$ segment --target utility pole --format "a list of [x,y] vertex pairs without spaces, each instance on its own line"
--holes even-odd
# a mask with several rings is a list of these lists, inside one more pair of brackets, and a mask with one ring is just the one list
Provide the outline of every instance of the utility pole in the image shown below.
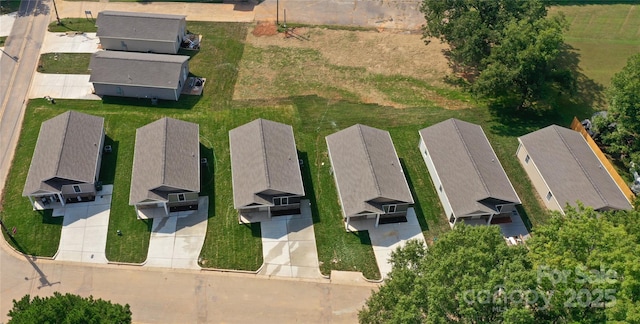
[[58,13],[56,4],[55,0],[51,0],[53,1],[54,10],[56,15],[57,24],[60,25],[61,25],[61,23]]

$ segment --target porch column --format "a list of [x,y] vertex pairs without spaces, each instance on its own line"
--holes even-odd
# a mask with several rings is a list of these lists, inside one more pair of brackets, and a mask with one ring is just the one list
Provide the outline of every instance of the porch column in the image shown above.
[[134,206],[136,214],[137,219],[140,219],[139,213],[138,206],[136,203]]
[[58,195],[59,201],[60,201],[62,206],[65,206],[65,201],[60,193],[56,193],[57,197]]
[[271,219],[271,208],[269,205],[267,208],[268,216],[268,218]]
[[488,225],[490,225],[493,217],[495,215],[492,213],[489,218],[487,224]]
[[349,231],[349,228],[350,218],[351,217],[347,216],[346,224],[345,227],[346,225],[346,230]]
[[163,204],[165,212],[166,215],[169,216],[169,211],[167,205],[167,204],[165,201]]
[[376,218],[375,227],[377,228],[379,224],[380,215],[379,212],[376,216]]
[[35,210],[35,206],[34,201],[32,196],[28,196],[29,199],[31,203],[33,209]]

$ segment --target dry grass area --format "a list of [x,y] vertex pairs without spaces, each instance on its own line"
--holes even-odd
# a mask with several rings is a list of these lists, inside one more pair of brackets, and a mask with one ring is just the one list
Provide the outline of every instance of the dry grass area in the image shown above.
[[315,94],[326,98],[349,100],[399,108],[419,106],[437,106],[449,109],[469,108],[464,102],[450,99],[442,95],[441,89],[448,89],[442,78],[451,72],[443,52],[446,46],[435,40],[426,46],[420,34],[391,31],[365,31],[333,30],[322,28],[297,28],[290,34],[281,33],[273,34],[274,29],[259,23],[252,33],[248,33],[245,49],[234,94],[234,100],[265,100]]

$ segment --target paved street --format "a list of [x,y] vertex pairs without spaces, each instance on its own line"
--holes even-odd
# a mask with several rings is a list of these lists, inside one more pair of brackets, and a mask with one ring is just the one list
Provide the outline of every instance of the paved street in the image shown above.
[[48,260],[35,260],[9,252],[6,242],[0,242],[0,322],[7,322],[6,314],[12,306],[12,300],[20,298],[26,294],[45,296],[57,291],[101,298],[131,305],[134,322],[145,323],[352,323],[357,321],[357,313],[374,286],[360,283],[346,285],[327,282],[260,278],[254,275],[158,268],[145,268],[128,266],[81,264]]

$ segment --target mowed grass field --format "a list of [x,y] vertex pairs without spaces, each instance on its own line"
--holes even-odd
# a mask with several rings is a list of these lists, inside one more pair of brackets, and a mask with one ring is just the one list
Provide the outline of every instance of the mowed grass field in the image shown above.
[[567,43],[575,48],[579,56],[582,72],[599,84],[608,87],[612,76],[623,68],[628,58],[632,55],[640,52],[640,5],[616,4],[612,5],[588,5],[556,6],[549,9],[551,15],[562,11],[570,25],[569,29],[565,34],[565,39]]
[[[107,258],[112,261],[139,263],[146,259],[151,222],[137,220],[133,208],[128,203],[135,129],[165,116],[198,123],[200,127],[201,155],[212,161],[203,179],[202,194],[210,197],[208,232],[201,255],[201,265],[213,268],[256,270],[263,263],[259,225],[239,226],[233,205],[228,140],[228,130],[257,118],[264,118],[293,125],[300,157],[304,162],[303,173],[307,196],[311,201],[321,271],[327,275],[332,270],[361,270],[367,278],[378,278],[379,274],[367,233],[345,233],[338,198],[326,149],[325,136],[357,123],[384,129],[390,132],[416,202],[415,208],[425,237],[430,241],[450,230],[418,148],[418,130],[449,118],[457,118],[482,125],[491,143],[523,203],[522,212],[533,227],[544,222],[548,217],[516,157],[517,137],[553,123],[568,126],[574,114],[584,114],[597,108],[587,105],[560,106],[556,112],[545,115],[497,114],[465,93],[443,86],[437,75],[426,78],[400,71],[385,73],[357,65],[342,64],[335,58],[328,59],[325,50],[306,46],[254,46],[245,42],[252,25],[241,24],[188,22],[188,29],[204,35],[201,51],[192,57],[190,68],[194,75],[208,78],[203,97],[184,97],[178,102],[160,102],[158,106],[151,106],[147,100],[107,98],[103,101],[58,100],[55,106],[43,100],[33,100],[29,103],[14,164],[10,173],[0,215],[8,227],[17,226],[18,233],[13,241],[6,237],[15,247],[29,254],[52,256],[57,250],[62,218],[52,218],[50,213],[32,212],[28,201],[21,194],[41,122],[70,109],[106,117],[107,144],[113,145],[114,153],[105,157],[100,180],[114,184],[114,189],[107,245]],[[597,30],[606,30],[611,22],[606,18],[594,19],[591,26],[594,34],[575,43],[577,17],[572,23],[567,39],[580,55],[580,66],[585,77],[603,84],[626,63],[626,56],[605,55],[581,44],[598,44]],[[593,7],[593,16],[606,11],[616,19],[625,6]],[[569,19],[591,6],[568,6],[560,8]],[[261,95],[251,99],[233,99],[238,87],[249,93],[253,90]],[[277,96],[266,98],[261,87],[279,85]],[[633,37],[627,33],[615,40],[633,42]],[[608,62],[595,65],[596,56]],[[603,74],[594,73],[596,67],[603,67]],[[635,26],[640,25],[640,17],[634,15]],[[389,53],[398,52],[398,48],[388,48]],[[345,56],[352,53],[345,47]],[[118,228],[124,235],[115,235]]]

